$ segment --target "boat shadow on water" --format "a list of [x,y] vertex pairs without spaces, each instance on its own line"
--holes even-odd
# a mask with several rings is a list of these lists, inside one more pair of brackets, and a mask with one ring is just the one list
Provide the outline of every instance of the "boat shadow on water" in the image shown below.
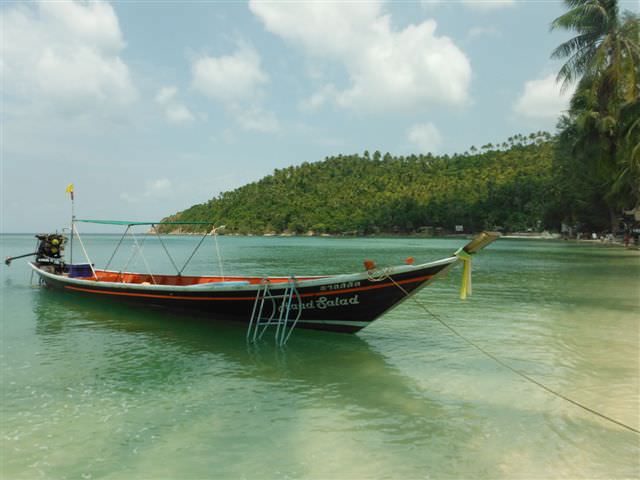
[[[202,364],[223,363],[221,379],[238,380],[270,385],[288,394],[302,397],[310,402],[319,401],[333,408],[351,410],[353,415],[367,419],[394,416],[387,427],[390,434],[395,430],[401,442],[425,442],[454,433],[463,437],[476,428],[458,420],[448,406],[434,398],[413,378],[404,374],[364,339],[356,335],[304,330],[295,331],[285,348],[275,347],[273,333],[268,331],[261,343],[251,344],[245,340],[245,327],[235,322],[206,323],[202,318],[188,318],[163,311],[151,312],[122,305],[112,305],[105,309],[104,303],[90,299],[68,297],[43,289],[35,299],[36,332],[45,344],[60,350],[70,336],[97,335],[109,341],[105,333],[120,347],[110,351],[104,348],[98,349],[94,354],[106,358],[96,361],[95,375],[126,391],[143,382],[159,392],[187,383],[194,384],[212,373]],[[123,363],[119,357],[124,351],[138,360]],[[448,417],[457,427],[443,431],[443,421]],[[474,406],[470,403],[454,407],[472,412]],[[155,364],[160,356],[166,364],[160,368]],[[137,345],[137,353],[121,345]],[[77,338],[68,343],[77,344]]]

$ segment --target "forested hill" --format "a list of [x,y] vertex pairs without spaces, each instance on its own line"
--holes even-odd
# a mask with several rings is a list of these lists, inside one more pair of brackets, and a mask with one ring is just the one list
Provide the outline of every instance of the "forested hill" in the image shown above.
[[[440,227],[447,231],[453,230],[456,225],[463,225],[466,232],[501,226],[508,231],[544,226],[553,200],[552,166],[554,151],[553,141],[548,133],[541,132],[526,137],[518,135],[499,146],[489,145],[453,156],[411,155],[404,157],[368,153],[330,157],[323,161],[280,169],[258,181],[225,193],[203,204],[196,205],[169,217],[164,221],[210,221],[226,226],[225,233],[339,233],[360,234],[385,233],[411,233],[427,227]],[[199,230],[196,226],[181,231]]]

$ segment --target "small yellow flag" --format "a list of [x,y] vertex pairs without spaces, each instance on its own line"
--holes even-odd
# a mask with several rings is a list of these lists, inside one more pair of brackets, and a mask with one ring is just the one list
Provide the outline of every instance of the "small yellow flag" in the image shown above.
[[66,193],[73,193],[74,189],[74,185],[73,184],[69,184],[66,189]]

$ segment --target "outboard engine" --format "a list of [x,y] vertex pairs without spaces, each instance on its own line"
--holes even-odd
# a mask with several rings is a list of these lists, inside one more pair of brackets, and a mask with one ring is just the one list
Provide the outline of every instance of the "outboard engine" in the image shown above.
[[66,237],[60,234],[36,234],[38,241],[35,252],[30,253],[13,257],[7,257],[4,262],[8,267],[14,259],[22,258],[30,256],[35,256],[36,263],[40,266],[48,266],[48,270],[61,273],[65,268],[64,262],[61,260],[66,242]]
[[57,234],[39,234],[35,236],[39,241],[37,246],[36,259],[37,263],[51,263],[51,260],[59,260],[62,256],[66,239],[63,235]]

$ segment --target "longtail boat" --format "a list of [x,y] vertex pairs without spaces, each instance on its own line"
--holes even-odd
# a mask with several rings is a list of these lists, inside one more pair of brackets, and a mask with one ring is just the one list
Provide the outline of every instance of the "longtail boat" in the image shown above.
[[[220,227],[207,228],[200,241],[183,267],[178,267],[162,239],[158,227],[168,225],[194,224],[194,222],[142,222],[99,220],[80,220],[73,218],[70,237],[71,249],[71,261],[66,263],[63,252],[69,240],[66,236],[58,234],[39,234],[36,252],[5,260],[8,265],[15,258],[33,255],[37,258],[29,264],[44,286],[67,293],[176,311],[188,315],[195,312],[204,313],[212,320],[221,319],[248,323],[247,338],[254,341],[260,338],[269,326],[276,326],[276,343],[285,344],[295,327],[349,333],[357,332],[444,274],[457,264],[464,263],[462,297],[471,289],[471,256],[498,238],[499,233],[483,232],[450,256],[432,262],[417,264],[410,257],[404,265],[379,268],[371,261],[365,261],[363,271],[349,274],[304,276],[230,276],[226,275],[204,276],[182,275],[183,270],[207,236],[215,237],[217,252],[217,233]],[[134,245],[142,255],[142,248],[131,228],[141,225],[151,227],[149,234],[156,234],[176,270],[176,274],[137,273],[121,270],[107,269],[127,234],[133,236]],[[83,222],[127,226],[105,268],[99,269],[92,264],[76,227],[77,222]],[[73,263],[73,238],[77,239],[88,263]],[[203,227],[212,223],[197,222]]]

